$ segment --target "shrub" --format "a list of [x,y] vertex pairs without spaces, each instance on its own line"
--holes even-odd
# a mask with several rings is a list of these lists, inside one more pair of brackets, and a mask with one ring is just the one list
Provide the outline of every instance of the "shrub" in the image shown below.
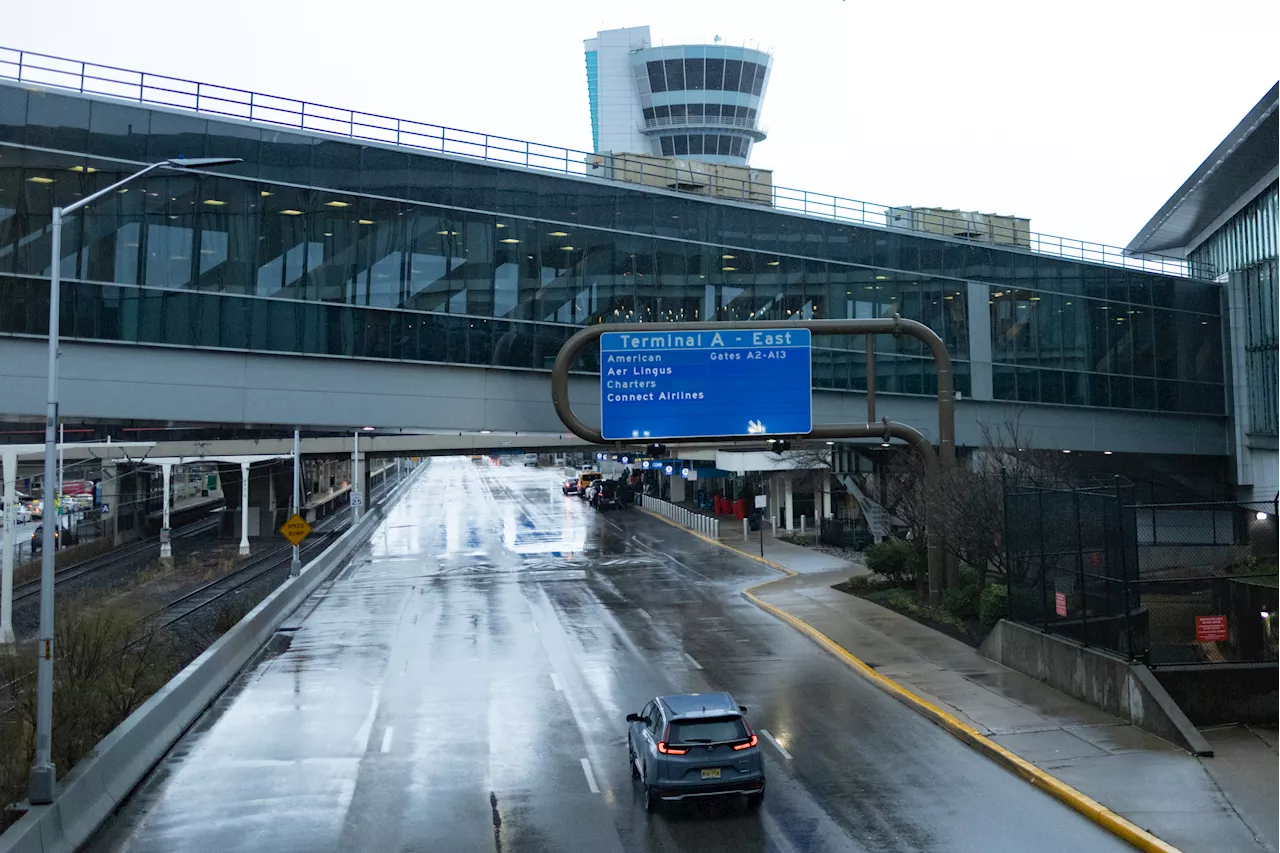
[[990,632],[998,621],[1008,615],[1008,592],[1005,584],[995,583],[988,583],[982,593],[979,608],[979,620],[984,633]]
[[847,592],[863,592],[871,590],[873,587],[871,580],[872,576],[868,574],[851,576],[842,586]]
[[883,576],[897,584],[911,584],[924,573],[926,565],[924,555],[910,542],[898,539],[888,539],[869,547],[865,553],[865,563],[872,572]]
[[979,618],[980,610],[980,590],[975,578],[972,582],[967,583],[962,579],[960,583],[945,591],[942,602],[942,608],[964,622]]
[[913,615],[925,618],[937,623],[946,625],[958,631],[964,631],[964,624],[941,608],[937,608],[919,600],[912,591],[901,588],[891,588],[868,594],[866,598],[888,608],[907,615]]

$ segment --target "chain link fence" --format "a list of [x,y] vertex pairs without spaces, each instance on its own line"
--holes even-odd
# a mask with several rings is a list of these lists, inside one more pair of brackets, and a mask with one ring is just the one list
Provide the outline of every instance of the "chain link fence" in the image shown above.
[[1277,539],[1276,503],[1137,503],[1134,485],[1118,478],[1110,482],[1055,488],[1007,488],[1004,496],[1010,618],[1156,667],[1164,665],[1273,662],[1277,660]]
[[1137,584],[1137,558],[1135,536],[1135,493],[1131,484],[1120,482],[1055,489],[1039,488],[1009,488],[1005,493],[1006,532],[1010,618],[1094,646],[1099,646],[1129,657],[1140,657],[1147,645],[1145,614],[1141,611]]
[[1151,640],[1146,660],[1151,666],[1197,664],[1272,662],[1277,661],[1277,547],[1276,506],[1274,502],[1247,503],[1200,503],[1138,504],[1135,508],[1140,596],[1147,613]]

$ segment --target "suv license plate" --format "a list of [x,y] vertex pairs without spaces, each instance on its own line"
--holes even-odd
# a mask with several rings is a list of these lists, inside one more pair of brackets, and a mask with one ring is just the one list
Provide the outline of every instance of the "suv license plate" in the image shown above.
[[719,779],[721,776],[721,770],[718,768],[705,768],[701,770],[701,779]]

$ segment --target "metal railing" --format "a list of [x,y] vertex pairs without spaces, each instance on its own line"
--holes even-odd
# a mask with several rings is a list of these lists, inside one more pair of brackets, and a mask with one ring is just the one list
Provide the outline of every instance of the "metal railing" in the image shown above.
[[683,128],[714,129],[721,128],[733,130],[745,130],[762,137],[767,136],[767,126],[757,124],[756,118],[720,117],[710,117],[705,116],[663,117],[656,117],[644,120],[638,127],[642,132],[658,129]]
[[661,515],[687,528],[710,538],[718,539],[720,531],[720,520],[694,511],[688,508],[652,496],[639,494],[642,508]]
[[[778,210],[870,227],[889,228],[905,208],[746,180],[719,177],[713,192],[703,185],[686,185],[670,177],[675,169],[619,157],[622,166],[610,165],[604,178],[600,154],[292,99],[0,46],[0,78],[130,101],[401,146],[563,174],[612,180],[727,200],[769,204]],[[908,229],[972,243],[990,244],[1064,258],[1185,277],[1213,279],[1213,270],[1157,255],[1130,255],[1121,247],[994,225],[975,236],[968,228],[969,218],[943,216],[913,217]]]

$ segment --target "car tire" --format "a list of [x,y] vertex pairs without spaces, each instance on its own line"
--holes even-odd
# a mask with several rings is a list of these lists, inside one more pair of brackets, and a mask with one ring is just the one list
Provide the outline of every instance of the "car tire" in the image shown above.
[[759,792],[746,795],[746,806],[749,811],[754,812],[759,810],[764,798],[764,791]]
[[628,754],[631,777],[634,779],[642,777],[638,766],[638,761],[633,749],[629,735],[628,740]]
[[640,774],[640,778],[642,786],[643,806],[645,812],[651,814],[657,811],[659,802],[647,780],[647,763],[643,768]]

